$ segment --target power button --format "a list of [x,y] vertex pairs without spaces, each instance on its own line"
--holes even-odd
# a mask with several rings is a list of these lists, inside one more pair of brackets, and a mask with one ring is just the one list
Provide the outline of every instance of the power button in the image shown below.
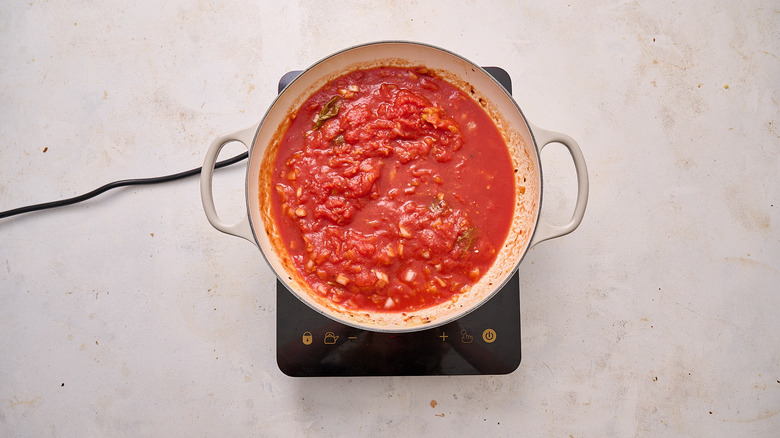
[[483,340],[487,343],[492,343],[495,341],[497,336],[495,331],[492,329],[487,329],[483,331],[482,336]]

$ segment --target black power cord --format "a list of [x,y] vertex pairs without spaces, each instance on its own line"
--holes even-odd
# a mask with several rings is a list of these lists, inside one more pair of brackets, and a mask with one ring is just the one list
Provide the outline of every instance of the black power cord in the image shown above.
[[[201,172],[202,167],[170,175],[158,177],[114,181],[85,194],[74,197],[61,200],[27,206],[0,212],[0,219],[31,212],[70,205],[90,199],[107,191],[116,188],[127,186],[153,184],[167,182],[196,175]],[[220,161],[215,164],[215,169],[231,165],[240,162],[248,157],[248,151],[226,160]]]

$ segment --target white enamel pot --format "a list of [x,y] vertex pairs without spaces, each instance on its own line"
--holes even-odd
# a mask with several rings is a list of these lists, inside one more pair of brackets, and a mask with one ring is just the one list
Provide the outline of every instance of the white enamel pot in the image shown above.
[[[528,249],[546,240],[562,236],[576,229],[584,216],[588,194],[588,179],[585,161],[578,144],[568,136],[539,128],[528,123],[514,99],[492,76],[475,64],[453,53],[433,46],[411,42],[392,41],[371,43],[346,49],[324,58],[307,69],[287,86],[277,97],[260,122],[245,129],[221,135],[213,141],[207,152],[201,176],[201,193],[204,209],[209,222],[219,231],[245,239],[257,245],[279,279],[294,295],[316,311],[345,324],[367,330],[387,332],[407,332],[431,328],[451,322],[472,311],[491,298],[514,273]],[[454,302],[449,301],[436,307],[405,313],[355,311],[341,308],[314,293],[296,270],[280,239],[271,212],[271,172],[279,140],[288,126],[289,116],[314,92],[333,79],[355,69],[376,67],[381,65],[408,67],[424,66],[465,91],[483,106],[496,124],[507,142],[516,172],[516,185],[524,187],[524,194],[518,189],[512,225],[506,241],[489,271],[467,292]],[[540,162],[540,150],[550,143],[559,143],[565,146],[572,156],[578,181],[578,193],[573,215],[568,223],[556,226],[540,218],[542,198],[542,170]],[[226,144],[235,141],[244,144],[249,151],[246,178],[246,199],[247,215],[237,223],[230,224],[222,221],[216,212],[212,191],[213,170],[219,153]]]

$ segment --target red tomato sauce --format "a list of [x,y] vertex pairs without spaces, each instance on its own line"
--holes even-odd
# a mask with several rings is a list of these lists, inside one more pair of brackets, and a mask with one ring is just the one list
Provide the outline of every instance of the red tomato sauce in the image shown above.
[[273,174],[273,214],[282,239],[297,269],[315,292],[346,308],[403,312],[429,307],[456,298],[473,285],[490,267],[508,234],[515,202],[515,187],[512,164],[506,144],[495,125],[480,105],[455,86],[421,68],[382,67],[355,71],[329,82],[301,105],[280,143]]

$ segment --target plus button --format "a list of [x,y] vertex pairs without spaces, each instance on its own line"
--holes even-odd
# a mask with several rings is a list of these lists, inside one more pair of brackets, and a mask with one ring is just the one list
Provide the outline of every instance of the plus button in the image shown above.
[[446,342],[446,340],[448,337],[449,336],[445,334],[447,333],[442,332],[442,334],[438,336],[443,340],[441,341]]

